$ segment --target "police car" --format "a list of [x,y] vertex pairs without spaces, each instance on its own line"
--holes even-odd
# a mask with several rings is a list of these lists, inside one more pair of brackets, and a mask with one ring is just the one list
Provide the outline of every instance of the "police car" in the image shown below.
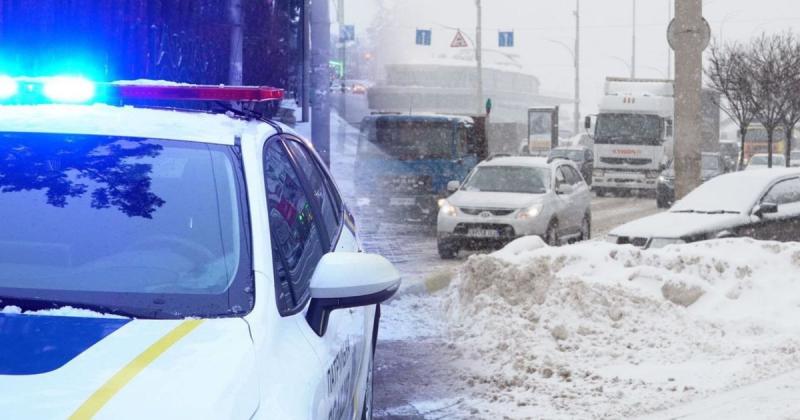
[[[354,419],[371,417],[373,355],[378,329],[379,303],[392,296],[399,286],[399,274],[385,258],[361,252],[354,223],[330,175],[310,144],[291,130],[256,115],[257,104],[281,98],[281,90],[259,87],[192,86],[161,83],[96,84],[80,78],[21,79],[1,76],[0,85],[0,251],[0,417],[10,419]],[[226,109],[226,113],[130,106],[126,103],[171,105],[176,100]]]

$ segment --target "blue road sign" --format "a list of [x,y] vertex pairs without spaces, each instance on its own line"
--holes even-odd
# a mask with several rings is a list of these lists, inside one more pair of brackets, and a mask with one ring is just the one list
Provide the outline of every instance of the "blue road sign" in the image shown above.
[[344,25],[340,27],[340,41],[342,42],[355,41],[355,30],[354,25]]
[[514,47],[514,32],[512,31],[510,32],[499,32],[499,47]]
[[431,45],[432,30],[421,30],[417,29],[416,32],[416,45],[423,45],[427,46]]

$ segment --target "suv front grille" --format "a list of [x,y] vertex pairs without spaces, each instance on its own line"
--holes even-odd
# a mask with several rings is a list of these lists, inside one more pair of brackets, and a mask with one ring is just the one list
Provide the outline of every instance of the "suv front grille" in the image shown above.
[[473,208],[459,208],[463,213],[474,216],[479,215],[484,212],[488,212],[494,216],[505,216],[509,215],[515,211],[514,209],[495,209]]

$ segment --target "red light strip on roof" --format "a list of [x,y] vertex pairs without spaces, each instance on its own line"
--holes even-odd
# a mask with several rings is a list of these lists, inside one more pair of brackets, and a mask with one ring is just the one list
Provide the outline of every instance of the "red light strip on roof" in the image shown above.
[[160,100],[207,101],[223,101],[256,102],[274,101],[283,99],[284,90],[271,87],[244,86],[183,85],[169,85],[105,84],[104,88],[109,95],[121,99]]

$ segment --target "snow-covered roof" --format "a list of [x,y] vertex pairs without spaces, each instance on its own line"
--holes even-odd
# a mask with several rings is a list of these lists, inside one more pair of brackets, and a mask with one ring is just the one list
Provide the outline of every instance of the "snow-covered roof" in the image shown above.
[[547,168],[551,166],[544,157],[520,156],[510,156],[508,157],[498,157],[492,158],[481,163],[480,166],[519,166],[534,167]]
[[698,212],[732,211],[742,213],[748,213],[770,184],[781,178],[800,175],[800,168],[774,168],[770,170],[737,172],[719,176],[708,181],[697,188],[675,204],[670,211],[685,211],[692,210]]
[[94,105],[24,105],[0,106],[0,132],[29,132],[87,134],[151,138],[160,138],[221,144],[233,144],[235,136],[241,135],[250,122],[220,114],[199,112],[112,106],[96,104]]

